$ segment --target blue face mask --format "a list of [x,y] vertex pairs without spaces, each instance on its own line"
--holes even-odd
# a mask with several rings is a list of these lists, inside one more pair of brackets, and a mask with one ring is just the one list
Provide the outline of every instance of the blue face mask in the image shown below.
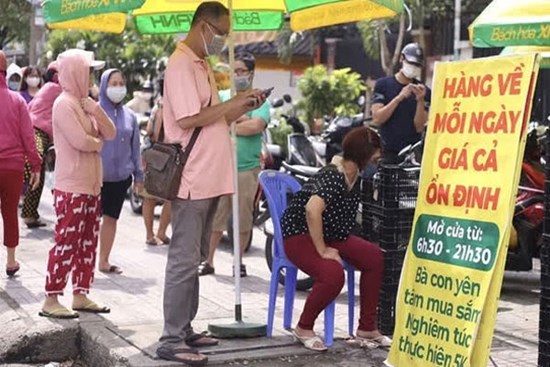
[[8,88],[13,91],[18,91],[20,86],[20,82],[18,81],[9,81],[8,84]]

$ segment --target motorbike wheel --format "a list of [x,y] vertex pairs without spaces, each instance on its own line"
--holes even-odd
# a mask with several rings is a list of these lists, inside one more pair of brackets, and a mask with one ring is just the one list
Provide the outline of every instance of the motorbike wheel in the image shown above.
[[130,204],[132,211],[136,214],[142,215],[142,212],[143,201],[142,197],[136,194],[133,188],[133,186],[132,185],[129,189],[129,196]]
[[262,192],[262,195],[258,203],[255,205],[253,217],[253,222],[254,226],[259,227],[263,225],[270,217],[270,215],[269,210],[267,206],[267,202]]
[[[296,284],[296,290],[301,291],[306,291],[313,287],[314,280],[306,274],[298,270],[298,276]],[[271,234],[267,234],[265,249],[265,255],[267,264],[271,272],[272,271],[273,259],[273,237]],[[285,269],[281,269],[278,279],[280,285],[285,285]]]
[[534,228],[530,228],[526,226],[517,225],[516,221],[517,229],[516,227],[519,245],[518,249],[515,251],[510,251],[507,255],[505,266],[505,270],[514,271],[528,271],[532,270],[532,260],[537,251],[537,244],[540,240],[541,233],[542,229],[540,225]]
[[[233,247],[233,226],[232,219],[230,218],[227,225],[227,239],[230,246]],[[251,230],[245,250],[245,252],[248,252],[251,247],[253,235],[253,230]]]

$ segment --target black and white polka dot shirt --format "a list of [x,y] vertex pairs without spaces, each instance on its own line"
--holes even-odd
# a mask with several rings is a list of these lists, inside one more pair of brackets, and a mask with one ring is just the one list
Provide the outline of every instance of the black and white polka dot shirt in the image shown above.
[[317,195],[323,199],[325,203],[325,209],[323,213],[323,233],[326,242],[337,241],[343,241],[348,237],[355,225],[355,220],[360,200],[360,180],[358,179],[352,189],[348,191],[345,179],[345,175],[337,169],[335,165],[331,164],[322,169],[305,183],[301,190],[295,194],[284,213],[281,223],[283,234],[283,238],[309,233],[306,218],[305,208],[311,196]]

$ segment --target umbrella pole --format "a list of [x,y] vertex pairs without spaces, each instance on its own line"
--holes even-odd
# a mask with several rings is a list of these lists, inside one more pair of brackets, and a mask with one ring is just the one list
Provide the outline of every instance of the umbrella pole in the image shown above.
[[[224,322],[208,325],[209,332],[214,336],[220,338],[235,338],[256,337],[265,336],[267,327],[266,324],[248,322],[244,322],[242,318],[241,288],[240,285],[240,266],[241,262],[240,255],[240,236],[238,196],[238,176],[237,159],[236,128],[234,122],[231,126],[231,134],[234,176],[234,182],[235,192],[232,196],[232,215],[233,237],[234,265],[233,264],[235,285],[235,317],[233,321],[229,320]],[[228,40],[230,70],[231,92],[232,98],[236,93],[233,81],[234,77],[233,73],[234,65],[234,42],[233,31],[231,31]],[[231,30],[233,28],[233,13],[232,0],[228,0],[228,6],[230,13]]]

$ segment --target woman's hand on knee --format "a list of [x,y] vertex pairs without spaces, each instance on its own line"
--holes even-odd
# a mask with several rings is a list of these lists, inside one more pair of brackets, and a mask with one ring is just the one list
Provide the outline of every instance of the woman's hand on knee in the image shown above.
[[343,263],[342,258],[341,258],[337,249],[330,247],[326,247],[324,251],[321,255],[321,256],[323,259],[332,260],[338,261],[341,265]]

